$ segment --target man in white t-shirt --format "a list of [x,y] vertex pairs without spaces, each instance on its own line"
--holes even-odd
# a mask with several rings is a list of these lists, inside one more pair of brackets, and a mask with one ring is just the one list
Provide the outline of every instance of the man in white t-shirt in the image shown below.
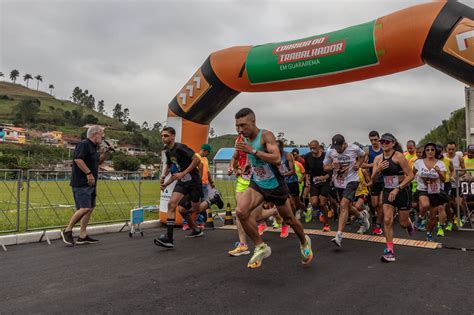
[[338,247],[342,247],[342,239],[343,231],[349,216],[349,212],[358,218],[362,219],[362,223],[367,231],[370,228],[369,215],[365,209],[361,213],[351,206],[352,202],[355,201],[355,195],[359,182],[358,170],[361,166],[365,159],[365,152],[358,146],[354,144],[347,144],[344,137],[337,133],[332,139],[332,143],[331,147],[327,152],[323,163],[325,172],[332,173],[332,180],[337,192],[338,197],[340,204],[340,211],[338,223],[338,231],[336,235],[332,240]]

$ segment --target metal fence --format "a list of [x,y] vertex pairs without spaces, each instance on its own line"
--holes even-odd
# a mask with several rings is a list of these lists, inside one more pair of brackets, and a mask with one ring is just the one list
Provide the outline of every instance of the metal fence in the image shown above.
[[0,196],[0,233],[14,232],[18,232],[20,228],[20,194],[22,174],[21,170],[0,169],[0,179],[1,183]]
[[[24,172],[20,170],[0,170],[0,177],[2,189],[0,191],[0,233],[19,232],[51,229],[65,227],[75,210],[74,199],[70,185],[71,171],[59,171],[31,170]],[[151,206],[144,216],[146,220],[157,219],[156,213],[160,198],[160,185],[159,176],[153,177],[156,179],[142,179],[140,172],[100,172],[97,184],[97,195],[96,206],[90,220],[90,224],[125,222],[129,220],[131,209],[144,206]],[[236,181],[234,176],[211,173],[210,175],[223,198],[225,205],[229,204],[233,209],[236,205],[235,196]]]
[[456,202],[457,209],[457,220],[459,220],[458,226],[460,230],[470,231],[474,231],[474,211],[472,210],[474,207],[474,169],[466,169],[464,170],[456,170],[455,179],[456,195],[458,202]]

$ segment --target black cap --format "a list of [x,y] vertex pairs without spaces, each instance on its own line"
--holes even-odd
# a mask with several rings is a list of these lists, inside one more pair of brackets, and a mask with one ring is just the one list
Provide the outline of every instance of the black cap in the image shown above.
[[299,154],[299,150],[296,148],[295,147],[292,151],[292,153],[295,153]]
[[395,137],[390,133],[385,133],[382,135],[380,140],[391,141],[391,142],[395,142],[397,141]]
[[340,134],[337,134],[332,137],[332,143],[331,148],[333,148],[337,150],[340,150],[345,142],[345,138]]

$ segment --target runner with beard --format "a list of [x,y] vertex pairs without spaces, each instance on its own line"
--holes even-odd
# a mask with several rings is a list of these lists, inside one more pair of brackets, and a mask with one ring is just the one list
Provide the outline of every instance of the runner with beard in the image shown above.
[[349,214],[353,214],[356,218],[361,219],[367,230],[370,228],[369,215],[366,210],[360,212],[351,206],[355,199],[355,194],[359,185],[359,179],[358,170],[362,165],[365,159],[365,152],[358,146],[354,144],[350,144],[346,143],[345,139],[341,134],[336,134],[332,139],[332,146],[328,151],[323,162],[325,172],[333,172],[332,180],[337,191],[340,203],[340,211],[338,223],[338,230],[335,237],[331,241],[340,248],[342,246],[343,232],[349,217]]

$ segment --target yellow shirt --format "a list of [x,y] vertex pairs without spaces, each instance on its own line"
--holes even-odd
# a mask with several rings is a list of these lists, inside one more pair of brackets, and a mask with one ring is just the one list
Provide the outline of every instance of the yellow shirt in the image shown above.
[[470,172],[472,175],[474,172],[472,171],[474,168],[474,159],[469,159],[468,156],[466,156],[464,157],[465,167],[467,169],[471,169]]
[[359,167],[358,173],[360,181],[355,195],[357,197],[365,195],[368,196],[369,194],[368,189],[364,175],[361,169]]
[[404,153],[405,158],[409,161],[415,157],[416,157],[416,153],[412,154],[411,154],[407,151],[405,152]]
[[451,174],[450,167],[451,161],[448,157],[444,156],[443,155],[442,162],[444,163],[447,170],[447,172],[446,176],[444,180],[445,183],[450,182],[451,178]]

